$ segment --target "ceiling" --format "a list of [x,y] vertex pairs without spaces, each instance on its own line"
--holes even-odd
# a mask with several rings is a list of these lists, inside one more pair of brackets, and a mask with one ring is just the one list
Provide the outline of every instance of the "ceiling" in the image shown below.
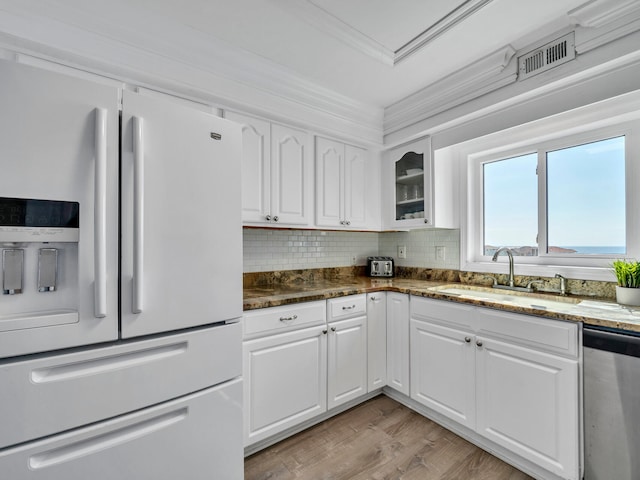
[[[272,81],[305,84],[306,88],[337,95],[374,108],[385,108],[486,56],[509,45],[516,51],[570,26],[569,12],[587,0],[327,0],[150,0],[15,0],[12,7],[94,32],[151,52],[165,52],[175,58],[182,51],[214,71],[222,61],[239,71],[252,71],[240,80],[268,90],[265,71]],[[210,55],[213,50],[227,54]]]
[[[178,3],[173,0],[129,0],[121,4],[122,9],[148,4],[148,20],[162,16],[266,60],[290,73],[312,81],[320,86],[367,104],[379,107],[385,107],[501,48],[511,44],[516,50],[569,26],[571,21],[566,13],[586,0],[393,0],[199,0],[184,0]],[[426,44],[416,46],[412,54],[400,58],[402,48],[422,34],[426,36]]]

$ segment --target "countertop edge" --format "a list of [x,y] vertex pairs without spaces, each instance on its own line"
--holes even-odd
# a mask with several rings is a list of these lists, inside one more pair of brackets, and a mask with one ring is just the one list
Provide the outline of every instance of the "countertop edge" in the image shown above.
[[617,315],[636,316],[637,320],[633,322],[612,318],[604,318],[597,316],[590,316],[588,312],[560,312],[548,308],[540,309],[488,300],[456,296],[429,289],[439,286],[452,284],[452,282],[401,279],[403,280],[386,280],[378,283],[374,280],[361,280],[359,286],[351,283],[320,286],[316,288],[312,285],[306,285],[299,290],[292,292],[290,286],[285,292],[277,293],[277,287],[272,288],[274,293],[262,295],[254,293],[247,297],[246,292],[252,292],[251,288],[245,289],[245,298],[243,302],[243,308],[245,312],[257,309],[290,305],[318,300],[324,300],[351,295],[363,294],[383,291],[388,292],[395,292],[439,300],[450,301],[500,310],[558,320],[577,322],[581,322],[588,325],[640,333],[640,309],[635,309],[619,306],[614,303],[603,301],[599,302],[589,297],[576,297],[594,304],[601,303],[604,308],[617,309]]

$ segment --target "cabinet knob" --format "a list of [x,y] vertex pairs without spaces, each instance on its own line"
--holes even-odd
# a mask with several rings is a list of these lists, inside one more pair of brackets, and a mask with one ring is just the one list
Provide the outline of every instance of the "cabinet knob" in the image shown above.
[[430,221],[426,218],[423,220],[425,221],[423,222],[428,224],[429,222]]
[[322,332],[322,333],[326,335],[328,331],[327,329],[323,329]]
[[352,223],[349,221],[344,222],[347,224],[345,225],[349,225]]
[[270,221],[271,220],[271,216],[270,215],[266,215],[265,218],[266,221]]
[[481,340],[477,340],[476,343],[476,344],[478,347],[482,347],[483,346],[483,342]]
[[336,327],[331,327],[331,331],[334,332],[336,331]]
[[278,216],[274,216],[273,218],[274,222],[278,222],[279,221],[279,217]]
[[345,222],[341,220],[339,223],[341,224],[339,225],[344,225],[345,223]]
[[471,342],[471,338],[467,336],[468,337],[464,337],[466,338],[464,339],[466,343],[470,343]]

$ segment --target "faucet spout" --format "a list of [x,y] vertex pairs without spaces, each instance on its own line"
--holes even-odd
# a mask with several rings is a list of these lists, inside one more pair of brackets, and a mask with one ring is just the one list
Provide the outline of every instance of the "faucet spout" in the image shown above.
[[515,287],[514,276],[514,264],[513,253],[511,249],[507,247],[500,247],[494,254],[491,261],[497,262],[498,257],[501,252],[505,252],[507,254],[509,263],[509,277],[508,281],[509,283],[509,287]]
[[560,274],[556,272],[555,277],[560,279],[560,294],[563,296],[567,295],[566,282],[566,278]]

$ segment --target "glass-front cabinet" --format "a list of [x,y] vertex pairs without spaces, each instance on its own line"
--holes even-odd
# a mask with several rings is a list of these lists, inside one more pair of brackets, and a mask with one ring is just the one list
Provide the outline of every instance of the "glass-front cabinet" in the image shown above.
[[431,186],[432,170],[430,139],[425,138],[397,147],[386,152],[386,170],[385,181],[391,192],[387,199],[386,225],[391,228],[402,228],[422,226],[432,226],[432,190]]

